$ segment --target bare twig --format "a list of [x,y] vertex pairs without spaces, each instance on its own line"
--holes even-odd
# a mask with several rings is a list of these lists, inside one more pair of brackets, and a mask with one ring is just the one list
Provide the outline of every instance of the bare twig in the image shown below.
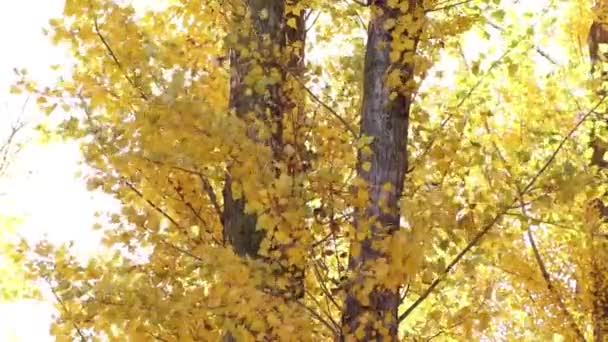
[[[546,51],[542,50],[539,46],[535,45],[534,48],[537,53],[541,56],[543,57],[552,64],[558,66],[559,64],[556,60],[549,55]],[[484,18],[489,25],[495,29],[501,32],[505,32],[505,29],[487,18]]]
[[[309,27],[305,29],[305,32],[307,32],[312,29],[318,20],[320,16],[322,13],[320,10],[316,15]],[[312,14],[312,11],[311,12]]]

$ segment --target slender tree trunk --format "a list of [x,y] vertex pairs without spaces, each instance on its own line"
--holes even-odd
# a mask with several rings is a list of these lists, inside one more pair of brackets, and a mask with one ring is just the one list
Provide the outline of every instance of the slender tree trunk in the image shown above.
[[603,236],[594,236],[593,241],[593,256],[591,262],[592,271],[591,272],[592,287],[593,309],[592,313],[593,323],[593,333],[595,342],[605,342],[608,338],[608,239]]
[[[352,239],[349,267],[353,276],[348,288],[342,318],[342,335],[339,340],[358,341],[397,341],[398,329],[397,311],[399,304],[398,288],[385,288],[372,274],[374,264],[387,257],[384,252],[373,246],[375,241],[383,240],[399,228],[400,214],[398,200],[403,190],[405,172],[407,168],[407,156],[406,151],[408,123],[413,87],[413,60],[420,33],[424,13],[418,0],[407,0],[409,6],[405,12],[397,8],[390,8],[386,0],[372,1],[372,17],[369,25],[364,75],[364,91],[361,124],[361,136],[374,138],[371,144],[371,153],[359,152],[357,166],[358,176],[367,183],[355,190],[367,194],[367,206],[355,208],[357,235],[364,237]],[[397,33],[395,23],[408,17],[410,21],[404,32]],[[397,61],[391,60],[391,52],[395,53],[398,46],[409,46],[400,52],[400,57]],[[393,84],[395,74],[399,80]]]
[[[592,290],[592,298],[593,304],[592,308],[593,338],[594,342],[605,342],[608,338],[608,238],[602,234],[599,233],[601,224],[592,228],[591,235],[592,254],[591,261],[591,270],[590,274]],[[598,61],[602,64],[598,59],[598,44],[608,42],[608,32],[601,23],[605,22],[606,16],[605,10],[608,3],[604,0],[600,0],[595,2],[592,12],[596,15],[592,24],[588,37],[588,44],[591,66],[591,72],[592,74]],[[601,168],[608,168],[608,161],[604,160],[604,155],[606,151],[605,143],[599,140],[593,141],[593,153],[591,159],[591,164],[596,165]],[[608,218],[608,208],[599,198],[593,203],[599,211],[604,222]],[[601,68],[603,75],[603,68]]]
[[[608,207],[603,203],[601,199],[596,199],[591,204],[600,212],[601,221],[594,225],[591,230],[591,254],[590,263],[591,269],[589,274],[591,285],[592,311],[593,337],[593,342],[605,342],[608,338],[608,237],[600,233],[601,226],[608,218]],[[608,161],[604,160],[604,155],[606,151],[603,144],[598,141],[594,141],[591,164],[603,168],[608,168]]]

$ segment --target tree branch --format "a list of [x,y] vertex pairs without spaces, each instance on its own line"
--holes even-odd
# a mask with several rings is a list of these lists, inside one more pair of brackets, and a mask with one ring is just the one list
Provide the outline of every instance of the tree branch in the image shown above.
[[[508,211],[511,206],[519,201],[519,199],[515,199],[497,214],[487,225],[483,227],[465,247],[448,265],[444,270],[410,307],[407,308],[398,318],[399,322],[403,321],[412,312],[425,300],[448,274],[459,261],[475,246]],[[544,164],[521,191],[521,197],[525,196],[539,178],[548,168],[552,163],[565,144],[579,128],[601,104],[605,101],[608,94],[606,94],[586,113],[582,117],[561,141],[558,146]]]
[[478,244],[478,243],[485,235],[502,217],[506,213],[507,209],[503,209],[500,213],[495,216],[482,230],[478,232],[470,242],[466,246],[447,266],[438,278],[436,278],[426,290],[421,294],[419,298],[404,311],[398,318],[399,323],[409,316],[420,304],[426,300],[433,291],[466,254],[474,247]]
[[[472,95],[475,91],[491,73],[512,50],[524,40],[521,37],[519,40],[503,53],[500,57],[493,61],[488,69],[467,92],[460,100],[457,104],[449,108],[448,111],[451,112],[459,109]],[[442,121],[425,147],[420,155],[411,163],[412,167],[405,172],[410,174],[415,168],[418,161],[428,154],[439,136],[439,132],[443,131],[443,129],[456,114],[451,113]]]
[[[123,180],[123,183],[135,193],[149,205],[168,220],[177,227],[183,230],[185,229],[182,226],[178,224],[176,220],[172,218],[169,214],[164,211],[159,207],[148,199],[144,197],[142,193],[137,189],[129,182]],[[198,261],[204,262],[204,260],[187,250],[169,242],[163,239],[158,240],[175,250],[194,259]]]
[[[541,56],[543,57],[552,64],[558,66],[559,66],[559,63],[546,52],[536,45],[535,44],[534,48],[537,53]],[[505,31],[505,29],[497,24],[493,22],[489,19],[484,17],[484,18],[489,25],[495,29],[501,32],[501,33]]]
[[468,3],[473,1],[471,0],[465,0],[451,4],[449,4],[425,10],[424,12],[427,13],[446,10]]
[[357,138],[357,133],[345,119],[332,108],[323,101],[309,89],[299,77],[293,75],[296,80],[310,96],[313,100],[319,104],[327,110],[343,124],[347,130],[351,133],[353,137]]
[[[532,234],[531,228],[528,228],[527,233],[535,258],[546,284],[548,291],[554,296],[558,303],[558,305],[563,314],[567,319],[570,326],[577,336],[580,341],[584,341],[586,340],[583,334],[577,324],[572,315],[566,306],[562,298],[553,284],[551,280],[549,272],[548,272],[540,254],[534,238]],[[523,207],[522,210],[526,210]]]
[[99,27],[97,16],[94,16],[94,25],[95,31],[97,35],[106,49],[111,58],[117,66],[121,72],[128,82],[134,88],[139,92],[142,99],[148,100],[147,96],[143,91],[128,74],[121,63],[106,39],[102,33]]
[[[56,291],[54,287],[51,283],[46,277],[42,277],[48,285],[51,291],[51,292],[56,300],[60,305],[65,313],[69,316],[71,316],[71,314],[69,310],[59,295]],[[71,322],[73,327],[76,331],[80,338],[82,342],[86,342],[87,340],[78,324],[73,320],[71,318]]]

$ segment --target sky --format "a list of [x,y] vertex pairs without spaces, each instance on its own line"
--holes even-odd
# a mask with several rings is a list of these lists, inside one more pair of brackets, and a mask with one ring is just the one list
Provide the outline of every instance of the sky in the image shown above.
[[[74,250],[82,259],[100,252],[100,233],[92,230],[96,211],[105,212],[115,211],[119,205],[113,198],[100,192],[88,193],[84,180],[75,176],[82,169],[79,148],[75,142],[57,141],[40,145],[34,138],[24,142],[24,148],[11,166],[9,177],[0,181],[0,214],[9,214],[21,218],[22,222],[17,228],[18,233],[32,242],[47,239],[55,243],[75,241]],[[0,55],[0,135],[2,142],[15,119],[22,119],[28,124],[21,137],[31,137],[35,135],[33,128],[46,117],[35,106],[35,99],[29,99],[24,95],[9,94],[10,84],[16,80],[13,68],[26,68],[30,77],[42,84],[52,84],[58,75],[48,67],[53,64],[69,66],[69,56],[66,50],[52,45],[41,29],[47,26],[50,18],[61,16],[64,0],[29,0],[9,1],[0,1],[0,46],[4,47]],[[48,335],[53,311],[53,297],[47,294],[42,300],[23,300],[7,303],[0,302],[0,341],[46,342],[54,340]],[[157,8],[163,0],[128,0],[138,9]]]
[[[0,182],[0,213],[8,213],[23,218],[23,223],[17,227],[19,233],[33,241],[46,237],[58,243],[76,239],[78,252],[83,255],[94,252],[99,244],[99,237],[91,229],[95,210],[110,209],[114,204],[109,196],[87,193],[84,182],[74,176],[79,169],[80,154],[76,143],[58,142],[42,145],[34,141],[27,142],[10,169],[10,179]],[[22,115],[21,109],[26,100],[24,96],[9,95],[8,89],[14,78],[13,68],[25,67],[35,79],[44,83],[52,83],[53,75],[48,66],[52,64],[65,64],[67,56],[63,50],[52,46],[42,32],[42,27],[48,24],[50,17],[61,15],[63,0],[21,0],[17,1],[0,1],[0,46],[4,47],[0,56],[0,130],[0,139],[4,139],[11,122],[20,117],[28,123],[27,129],[20,137],[31,136],[33,127],[44,117],[36,108],[34,99],[29,100]],[[50,298],[42,301],[24,300],[8,303],[0,303],[0,341],[53,341],[48,332],[53,308]]]

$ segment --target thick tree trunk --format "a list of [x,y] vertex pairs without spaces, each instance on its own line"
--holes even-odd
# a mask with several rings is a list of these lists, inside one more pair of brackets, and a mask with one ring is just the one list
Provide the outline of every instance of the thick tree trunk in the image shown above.
[[[275,156],[279,153],[282,137],[282,124],[280,106],[280,83],[266,87],[270,97],[266,99],[263,93],[249,91],[245,80],[255,66],[267,68],[271,62],[277,59],[281,49],[285,44],[285,36],[282,32],[284,11],[284,0],[274,0],[268,1],[254,0],[248,3],[246,10],[248,14],[239,20],[245,27],[239,34],[236,45],[231,48],[230,57],[231,72],[230,97],[230,106],[235,112],[238,117],[251,124],[257,119],[271,125],[273,120],[276,126],[273,130],[269,141],[263,142],[270,145]],[[240,181],[234,179],[228,173],[223,191],[224,202],[223,217],[224,240],[232,246],[237,254],[242,256],[257,257],[263,233],[256,229],[257,220],[255,215],[245,213],[245,197],[234,198],[232,187],[234,183]],[[252,45],[257,46],[260,55],[257,59],[249,53],[243,53]],[[255,132],[251,131],[249,138],[257,140]],[[271,117],[264,117],[270,108]],[[265,35],[269,38],[265,43],[263,38]],[[263,20],[262,10],[267,14]]]
[[[353,275],[348,289],[342,316],[342,335],[339,340],[358,341],[397,341],[398,327],[397,311],[399,303],[398,289],[384,287],[371,273],[374,264],[386,256],[384,252],[374,247],[374,241],[382,240],[399,228],[400,214],[398,200],[403,190],[407,159],[406,153],[408,120],[412,98],[413,82],[413,59],[420,33],[423,12],[418,0],[409,0],[408,7],[404,14],[399,8],[390,8],[386,0],[372,2],[372,18],[369,25],[367,47],[365,59],[364,92],[361,123],[361,136],[372,136],[371,153],[359,152],[357,169],[358,175],[366,184],[356,189],[368,193],[367,206],[355,208],[357,236],[365,236],[351,241],[351,253],[349,267]],[[393,31],[395,23],[407,17],[412,21],[400,35]],[[391,51],[395,52],[397,46],[410,46],[400,52],[400,59],[391,61]],[[398,74],[398,82],[390,82]]]
[[[304,56],[305,34],[304,9],[285,11],[296,4],[283,0],[252,0],[246,5],[250,20],[251,28],[246,30],[239,39],[236,47],[232,49],[230,61],[232,70],[230,94],[230,106],[234,109],[237,116],[249,124],[249,138],[259,143],[271,147],[273,162],[285,162],[283,150],[284,146],[284,116],[295,113],[293,121],[301,119],[302,107],[296,96],[296,90],[289,87],[287,80],[291,77],[302,77],[304,70]],[[265,232],[257,228],[257,219],[255,214],[245,212],[246,197],[235,198],[232,189],[233,184],[240,181],[231,176],[229,169],[223,191],[224,202],[223,217],[224,240],[233,247],[237,255],[260,258],[260,245],[265,236]],[[281,81],[265,86],[264,91],[255,90],[251,92],[252,85],[247,86],[245,80],[253,69],[263,69],[265,77],[276,71],[281,75]],[[291,297],[300,297],[303,293],[303,267],[292,266],[289,271],[293,283],[290,287]],[[260,134],[253,129],[255,120],[261,121],[270,134],[268,140],[259,139]],[[289,170],[283,169],[276,169],[275,177]],[[251,51],[253,47],[257,47],[256,51]],[[273,248],[281,248],[271,244]]]
[[[231,67],[230,104],[236,115],[248,124],[248,138],[258,143],[271,147],[273,161],[281,162],[283,158],[284,136],[284,117],[293,110],[301,114],[301,104],[293,95],[295,91],[286,86],[287,77],[302,77],[304,70],[304,57],[305,35],[304,10],[300,10],[298,15],[286,13],[286,8],[292,4],[288,0],[250,0],[247,4],[248,20],[243,20],[240,24],[249,22],[251,26],[240,33],[237,45],[231,49],[230,60]],[[267,236],[266,232],[257,228],[257,216],[253,213],[245,213],[246,196],[235,198],[232,188],[233,184],[242,181],[231,176],[229,167],[226,177],[223,193],[224,202],[222,217],[224,239],[241,257],[263,258],[260,253],[261,242]],[[280,71],[281,81],[265,87],[264,91],[251,91],[252,86],[245,85],[245,80],[254,67],[261,67],[267,77],[273,71]],[[280,271],[291,281],[287,293],[275,291],[289,298],[300,298],[303,294],[303,265]],[[253,128],[255,120],[261,121],[270,134],[268,139],[262,140]],[[237,340],[229,331],[223,338],[223,342],[232,342]],[[289,18],[295,20],[295,27],[288,25]],[[278,177],[283,170],[276,169],[275,176]],[[250,52],[259,53],[254,56]],[[252,52],[254,46],[258,48]]]

